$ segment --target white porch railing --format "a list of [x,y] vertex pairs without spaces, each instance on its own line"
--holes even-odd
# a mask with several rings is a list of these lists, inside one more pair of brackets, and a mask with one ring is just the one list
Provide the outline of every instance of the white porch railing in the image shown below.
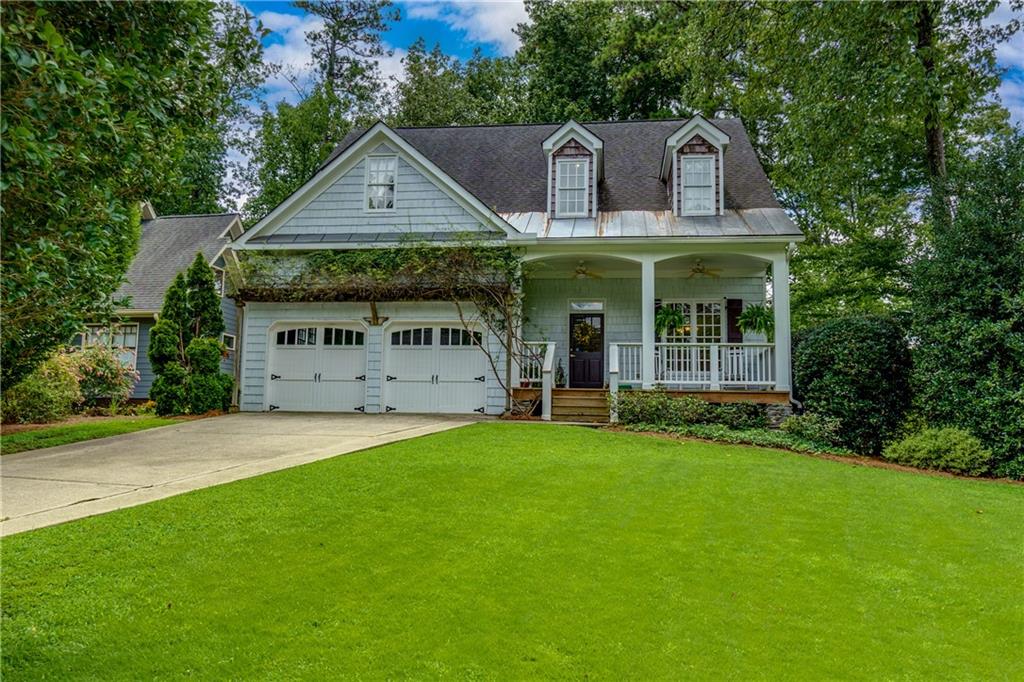
[[[731,344],[655,343],[654,375],[655,383],[673,387],[697,389],[719,390],[723,388],[766,388],[775,386],[775,349],[773,344],[744,343]],[[642,384],[641,373],[642,345],[638,343],[618,343],[619,384],[638,385]]]
[[526,342],[523,355],[519,361],[521,385],[527,383],[531,385],[536,382],[541,382],[542,420],[551,420],[551,415],[553,384],[553,370],[555,362],[555,352],[556,344],[552,342]]
[[547,342],[524,342],[523,355],[519,362],[520,374],[520,382],[538,383],[542,381],[542,375],[543,363],[546,350]]

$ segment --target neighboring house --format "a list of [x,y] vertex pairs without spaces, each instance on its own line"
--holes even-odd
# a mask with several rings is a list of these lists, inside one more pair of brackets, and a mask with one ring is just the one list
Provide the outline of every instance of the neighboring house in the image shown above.
[[143,205],[141,238],[138,251],[126,275],[126,282],[114,295],[115,299],[129,298],[129,307],[117,311],[121,321],[110,333],[101,325],[88,325],[88,331],[75,340],[75,345],[107,343],[120,350],[122,362],[138,371],[139,377],[132,394],[132,399],[147,399],[154,377],[148,357],[149,333],[159,314],[166,290],[178,273],[187,270],[198,253],[202,253],[215,272],[217,285],[222,297],[221,305],[226,329],[222,339],[229,351],[221,366],[223,371],[238,377],[237,357],[239,312],[236,303],[225,294],[227,259],[231,257],[229,246],[232,238],[242,235],[240,216],[235,213],[167,216],[158,217],[149,202]]
[[[455,232],[478,231],[522,249],[529,266],[525,289],[526,339],[537,342],[544,364],[522,359],[524,379],[545,379],[545,396],[560,363],[572,392],[555,390],[544,411],[572,417],[571,398],[603,406],[605,388],[665,386],[719,400],[741,398],[788,404],[790,385],[789,254],[803,236],[778,203],[739,119],[679,120],[392,129],[381,123],[343,139],[317,174],[231,245],[237,253],[268,250],[297,258],[310,251],[388,248],[409,237],[444,245]],[[245,301],[240,402],[241,410],[296,410],[502,413],[505,397],[481,352],[450,330],[462,328],[453,305],[441,302],[378,302],[381,325],[369,324],[367,303]],[[735,320],[745,306],[765,302],[769,266],[774,276],[775,343],[742,333]],[[678,307],[688,323],[662,340],[655,336],[655,319],[658,306]]]

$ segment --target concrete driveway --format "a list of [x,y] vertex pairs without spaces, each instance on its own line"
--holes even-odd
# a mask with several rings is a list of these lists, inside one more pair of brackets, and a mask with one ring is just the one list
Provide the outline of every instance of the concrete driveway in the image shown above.
[[3,456],[0,462],[0,535],[7,535],[140,504],[192,490],[241,479],[379,445],[455,428],[470,423],[474,419],[428,415],[273,414],[234,414],[91,441]]

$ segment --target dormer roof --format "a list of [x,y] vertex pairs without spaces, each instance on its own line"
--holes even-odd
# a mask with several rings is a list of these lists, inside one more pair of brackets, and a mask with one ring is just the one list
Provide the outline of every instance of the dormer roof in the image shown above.
[[[727,133],[700,115],[697,115],[687,121],[666,138],[664,152],[662,156],[661,171],[660,176],[663,180],[667,178],[671,164],[672,153],[682,145],[698,135],[723,151],[727,149],[731,139]],[[728,158],[724,163],[728,168]]]
[[542,148],[548,156],[570,140],[574,139],[585,147],[594,155],[597,180],[601,180],[603,173],[603,164],[604,142],[600,137],[583,125],[571,119],[542,141]]

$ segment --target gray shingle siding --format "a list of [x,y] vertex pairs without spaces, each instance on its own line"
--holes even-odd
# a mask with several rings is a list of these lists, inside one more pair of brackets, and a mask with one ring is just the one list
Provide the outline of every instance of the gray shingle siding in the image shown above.
[[387,232],[407,233],[436,231],[443,232],[468,232],[482,229],[480,223],[449,196],[400,157],[398,164],[395,211],[385,212],[369,212],[364,209],[365,193],[365,160],[361,160],[351,169],[275,231],[276,235],[344,233],[365,234]]
[[136,366],[139,378],[134,387],[131,397],[135,399],[148,399],[152,383],[155,377],[148,356],[148,351],[150,332],[155,322],[152,318],[145,320],[132,320],[139,324]]

